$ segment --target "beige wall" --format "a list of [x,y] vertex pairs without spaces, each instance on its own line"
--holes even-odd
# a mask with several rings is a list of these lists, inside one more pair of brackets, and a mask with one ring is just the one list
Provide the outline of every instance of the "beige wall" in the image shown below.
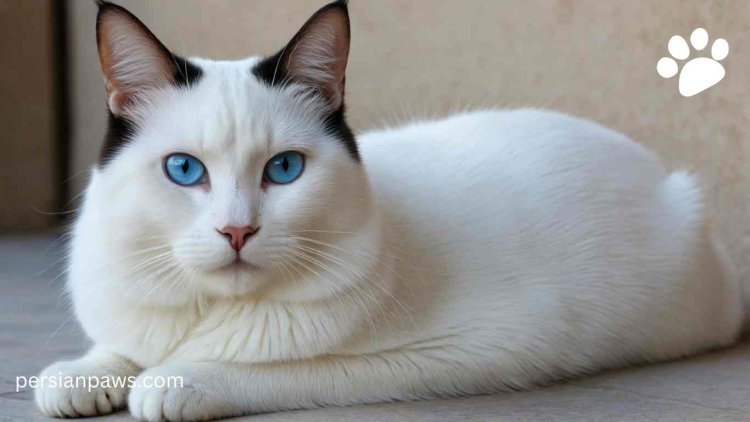
[[57,130],[55,94],[55,65],[53,47],[53,13],[52,0],[0,0],[0,232],[50,228],[56,218],[49,213],[56,211],[58,206],[57,159],[56,155]]
[[[750,204],[750,0],[688,1],[669,0],[645,1],[559,0],[519,1],[351,0],[353,43],[347,82],[350,119],[355,129],[371,128],[416,116],[439,115],[455,109],[483,106],[544,106],[591,118],[624,132],[658,152],[671,168],[688,168],[699,172],[705,184],[709,203],[718,216],[719,230],[748,278],[750,273]],[[119,1],[143,19],[167,45],[180,54],[230,58],[276,51],[322,2],[310,0],[162,0],[123,0]],[[74,97],[74,169],[83,169],[95,159],[104,127],[104,96],[94,46],[94,7],[89,1],[74,1],[71,8]],[[666,53],[666,41],[674,34],[688,35],[697,26],[705,27],[712,38],[723,37],[730,42],[730,56],[723,62],[728,74],[719,85],[690,99],[679,96],[675,79],[663,80],[655,71],[655,62]]]

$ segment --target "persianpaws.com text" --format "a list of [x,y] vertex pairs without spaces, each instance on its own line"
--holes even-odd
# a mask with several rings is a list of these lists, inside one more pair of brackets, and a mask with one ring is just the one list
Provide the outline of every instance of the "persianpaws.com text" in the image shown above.
[[154,388],[183,388],[183,378],[180,376],[145,376],[139,378],[135,376],[72,376],[60,374],[56,376],[16,376],[16,392],[26,388],[55,388],[78,389],[86,389],[90,391],[100,388],[108,389],[115,388],[126,388],[131,389],[135,387]]

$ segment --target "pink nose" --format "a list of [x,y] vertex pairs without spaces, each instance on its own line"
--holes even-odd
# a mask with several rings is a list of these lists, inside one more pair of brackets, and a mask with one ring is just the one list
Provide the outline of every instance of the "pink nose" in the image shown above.
[[220,230],[216,230],[225,237],[236,251],[240,251],[248,239],[257,232],[257,228],[250,226],[238,227],[230,226],[226,226]]

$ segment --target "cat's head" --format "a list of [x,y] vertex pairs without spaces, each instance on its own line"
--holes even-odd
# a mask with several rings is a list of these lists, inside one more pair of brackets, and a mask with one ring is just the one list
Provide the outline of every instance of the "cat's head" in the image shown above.
[[[266,58],[255,57],[240,61],[218,61],[182,58],[170,52],[141,21],[120,6],[100,1],[97,22],[97,43],[108,96],[109,126],[101,156],[88,193],[82,231],[99,241],[111,259],[121,262],[123,274],[143,286],[141,293],[157,290],[180,296],[186,291],[218,295],[240,295],[264,289],[284,291],[286,296],[315,297],[322,286],[284,286],[295,274],[321,271],[315,261],[326,262],[319,249],[324,242],[336,247],[333,234],[360,230],[369,217],[369,189],[353,135],[344,118],[344,86],[350,36],[346,1],[336,1],[318,10],[279,53]],[[170,293],[164,286],[181,286]]]

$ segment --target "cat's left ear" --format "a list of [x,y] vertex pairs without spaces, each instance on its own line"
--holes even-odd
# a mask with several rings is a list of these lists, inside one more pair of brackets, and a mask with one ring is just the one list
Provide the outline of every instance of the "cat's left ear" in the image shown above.
[[328,102],[332,109],[338,109],[343,104],[346,66],[348,58],[350,42],[350,24],[346,0],[339,0],[322,7],[306,22],[282,51],[264,61],[255,69],[255,73],[271,85],[290,83],[298,83],[316,89]]

